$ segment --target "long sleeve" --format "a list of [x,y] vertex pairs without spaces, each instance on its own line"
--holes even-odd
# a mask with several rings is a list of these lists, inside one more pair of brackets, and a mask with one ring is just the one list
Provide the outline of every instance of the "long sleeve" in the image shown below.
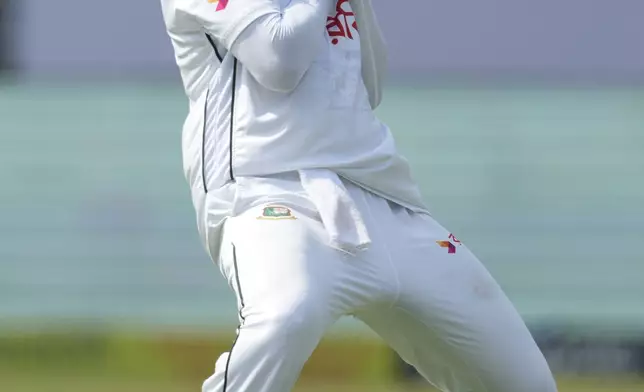
[[208,2],[204,0],[184,0],[182,11],[195,18],[208,34],[238,59],[241,63],[256,79],[259,83],[272,90],[288,92],[294,89],[311,65],[318,53],[324,40],[326,19],[332,8],[332,0],[292,0],[283,8],[281,0],[220,0],[216,2]]
[[274,13],[264,16],[253,23],[242,33],[231,48],[233,55],[244,65],[260,84],[272,90],[285,92],[289,92],[295,89],[317,56],[325,40],[324,36],[326,19],[330,8],[331,0],[320,0],[318,1],[294,1],[280,13]]
[[351,7],[356,15],[360,36],[362,64],[362,76],[369,95],[370,104],[373,109],[377,108],[381,102],[384,79],[386,74],[388,58],[386,44],[375,13],[372,6],[371,0],[350,0]]

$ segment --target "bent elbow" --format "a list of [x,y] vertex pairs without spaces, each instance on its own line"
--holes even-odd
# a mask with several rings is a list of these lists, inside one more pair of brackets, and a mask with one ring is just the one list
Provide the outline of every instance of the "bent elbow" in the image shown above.
[[260,75],[256,75],[257,81],[264,87],[270,90],[281,93],[291,93],[299,86],[306,73],[307,69],[288,66],[282,64],[269,68],[271,69],[265,69]]
[[306,72],[306,70],[290,68],[291,67],[280,67],[267,74],[264,83],[265,87],[277,92],[286,93],[291,93],[298,87]]
[[312,64],[317,51],[316,46],[311,44],[311,39],[299,40],[293,39],[278,40],[273,42],[272,55],[264,59],[263,65],[264,69],[264,74],[260,82],[267,88],[274,91],[285,93],[291,93],[299,86]]

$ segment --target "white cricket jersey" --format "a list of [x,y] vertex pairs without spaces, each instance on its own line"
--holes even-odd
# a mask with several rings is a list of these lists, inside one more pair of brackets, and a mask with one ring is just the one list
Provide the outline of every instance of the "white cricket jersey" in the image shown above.
[[[398,154],[391,132],[374,114],[361,72],[361,50],[358,28],[349,0],[161,0],[167,26],[190,105],[190,111],[183,128],[183,154],[185,174],[194,192],[208,193],[242,177],[253,177],[309,169],[327,169],[371,191],[417,212],[426,212],[418,187],[412,179],[407,161]],[[288,7],[326,2],[330,3],[319,32],[319,45],[312,62],[295,88],[287,92],[269,88],[231,53],[239,38],[248,27],[261,18],[278,17]]]

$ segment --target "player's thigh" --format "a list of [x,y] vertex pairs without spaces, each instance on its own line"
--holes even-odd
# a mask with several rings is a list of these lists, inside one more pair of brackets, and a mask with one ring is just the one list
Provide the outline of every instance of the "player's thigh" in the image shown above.
[[[413,316],[421,325],[425,326],[425,331],[410,337],[416,344],[422,346],[428,333],[445,344],[443,354],[461,364],[460,368],[477,375],[481,387],[473,390],[504,392],[551,392],[556,390],[548,365],[523,321],[513,305],[500,287],[480,261],[463,245],[433,220],[425,218],[415,221],[419,224],[414,234],[414,239],[400,249],[397,265],[401,290],[397,306],[403,311]],[[423,362],[416,365],[424,368]],[[414,224],[410,223],[409,227],[414,229]]]
[[413,366],[426,380],[439,389],[445,391],[476,391],[481,390],[475,388],[478,382],[477,375],[469,371],[457,357],[452,354],[448,344],[411,314],[399,308],[390,308],[386,309],[370,309],[357,313],[356,317],[361,320],[375,332],[407,363]]
[[[422,345],[426,335],[430,333],[437,339],[445,343],[441,353],[458,364],[462,374],[476,375],[478,387],[472,385],[473,391],[520,392],[552,392],[556,390],[551,373],[543,356],[526,326],[510,301],[489,274],[480,265],[473,265],[472,276],[451,275],[452,287],[434,290],[430,288],[436,281],[431,282],[425,289],[420,282],[410,283],[408,291],[400,297],[399,307],[415,317],[421,325],[425,326],[424,334],[421,328],[411,338],[417,345]],[[425,364],[421,361],[416,365],[423,368],[432,364]],[[479,263],[473,257],[471,263]]]
[[214,374],[204,383],[203,391],[221,391],[227,388],[232,391],[290,391],[304,364],[329,326],[333,324],[343,310],[333,299],[336,294],[335,276],[340,273],[335,255],[324,243],[320,231],[320,224],[313,215],[296,206],[288,207],[283,204],[273,204],[251,208],[225,222],[223,241],[219,262],[222,272],[237,295],[240,320],[238,335],[229,353],[223,354],[217,362]]
[[281,318],[290,317],[293,323],[299,318],[325,318],[320,323],[337,316],[344,311],[334,299],[337,295],[339,276],[344,272],[337,253],[326,245],[324,227],[310,211],[285,204],[273,204],[254,207],[230,219],[225,223],[220,262],[220,269],[229,284],[237,293],[243,315]]

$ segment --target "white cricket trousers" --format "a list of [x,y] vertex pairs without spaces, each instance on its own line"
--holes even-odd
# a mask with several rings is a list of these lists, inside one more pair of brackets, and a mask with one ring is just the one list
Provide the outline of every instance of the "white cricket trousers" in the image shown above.
[[316,210],[297,179],[271,178],[257,179],[238,179],[236,203],[243,207],[224,223],[220,256],[216,262],[236,296],[240,321],[233,347],[216,361],[214,374],[203,383],[203,392],[291,392],[303,367],[327,329],[342,316],[351,315],[361,320],[378,334],[407,362],[431,383],[443,391],[458,392],[556,392],[556,386],[546,361],[516,310],[486,269],[470,251],[428,215],[413,213],[347,181],[343,181],[361,214],[372,241],[369,248],[352,255],[329,246],[328,236]]

